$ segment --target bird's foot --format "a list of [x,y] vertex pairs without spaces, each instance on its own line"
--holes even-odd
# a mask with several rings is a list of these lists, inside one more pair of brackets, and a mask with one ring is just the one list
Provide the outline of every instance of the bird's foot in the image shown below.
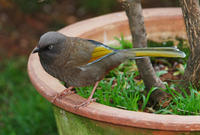
[[75,106],[75,109],[79,109],[81,107],[85,107],[89,105],[91,103],[96,101],[96,98],[91,98],[93,99],[88,99],[82,103],[78,105]]
[[66,89],[61,92],[56,94],[54,97],[51,102],[54,103],[57,98],[61,98],[65,96],[70,95],[75,93],[75,91],[72,91],[73,87],[70,87]]

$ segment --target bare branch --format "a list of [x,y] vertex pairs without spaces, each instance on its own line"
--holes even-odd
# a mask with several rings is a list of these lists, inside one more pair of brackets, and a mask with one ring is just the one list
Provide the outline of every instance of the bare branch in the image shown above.
[[[134,45],[132,46],[137,47],[147,47],[147,43],[146,32],[144,24],[144,19],[142,13],[141,1],[139,0],[120,0],[121,3],[125,10],[129,20],[129,24],[132,36],[132,41]],[[141,76],[143,80],[147,90],[150,90],[153,86],[161,88],[165,88],[165,87],[162,82],[156,75],[152,65],[149,58],[143,58],[145,59],[136,60],[137,65]],[[166,97],[166,93],[159,89],[153,93],[151,97],[152,101],[157,102],[159,102],[161,99]]]
[[200,35],[200,13],[199,0],[179,0],[182,10],[185,22],[188,39],[189,41],[191,54],[188,60],[187,65],[183,79],[184,81],[181,82],[181,85],[187,87],[190,83],[194,86],[198,88],[200,88],[199,78],[200,74],[200,54],[199,56],[200,50],[200,39],[199,41]]

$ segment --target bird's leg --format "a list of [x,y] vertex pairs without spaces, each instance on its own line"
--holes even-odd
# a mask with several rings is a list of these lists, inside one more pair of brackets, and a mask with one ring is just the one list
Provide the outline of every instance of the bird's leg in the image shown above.
[[94,86],[92,91],[88,99],[82,103],[78,105],[75,106],[76,109],[79,109],[80,107],[84,107],[88,105],[92,102],[96,101],[95,97],[94,99],[92,98],[97,87],[99,83],[99,81],[97,81]]
[[[74,88],[73,88],[70,90],[74,93],[76,93],[76,89]],[[66,84],[68,83],[64,83],[64,85],[67,89],[68,88],[70,87]]]
[[70,95],[74,93],[74,91],[70,91],[75,87],[72,86],[68,88],[63,90],[62,92],[56,94],[54,98],[53,98],[51,102],[54,103],[56,99],[67,95]]

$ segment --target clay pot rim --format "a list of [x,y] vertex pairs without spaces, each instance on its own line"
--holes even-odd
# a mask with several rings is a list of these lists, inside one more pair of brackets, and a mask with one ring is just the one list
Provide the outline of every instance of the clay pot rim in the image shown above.
[[[102,121],[119,125],[143,128],[164,130],[177,131],[200,131],[200,116],[185,116],[171,115],[153,114],[142,112],[129,111],[111,107],[107,106],[97,103],[92,103],[86,107],[81,108],[77,110],[73,108],[78,104],[85,100],[86,100],[78,95],[74,94],[73,95],[67,96],[61,99],[56,100],[55,105],[60,107],[65,110],[76,114],[96,120]],[[51,101],[57,92],[61,91],[65,89],[63,85],[59,83],[56,79],[48,75],[41,67],[38,56],[37,54],[30,54],[28,62],[28,73],[31,81],[37,91],[49,101]],[[93,30],[93,29],[102,27],[111,23],[116,23],[122,21],[128,21],[124,12],[118,12],[120,13],[115,13],[89,19],[73,24],[64,28],[58,31],[69,36],[80,36],[83,34]],[[174,16],[182,16],[181,10],[178,8],[154,8],[150,9],[144,9],[144,15],[145,19],[149,19],[157,17]],[[92,23],[93,25],[87,26]],[[79,32],[77,34],[77,28]]]

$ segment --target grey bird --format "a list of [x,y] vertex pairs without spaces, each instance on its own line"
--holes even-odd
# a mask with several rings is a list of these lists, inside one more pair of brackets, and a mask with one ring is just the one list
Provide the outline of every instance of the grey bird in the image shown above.
[[114,49],[104,44],[97,41],[79,38],[77,37],[69,37],[62,34],[58,32],[53,32],[48,32],[42,35],[37,46],[33,51],[33,53],[38,53],[40,60],[42,66],[47,73],[61,81],[65,82],[69,87],[61,92],[57,94],[52,102],[55,102],[56,99],[66,95],[72,93],[71,90],[76,87],[80,87],[85,86],[94,85],[94,87],[89,98],[86,101],[76,107],[87,106],[90,102],[94,101],[92,97],[98,85],[99,81],[103,79],[106,74],[111,70],[116,67],[123,62],[128,59],[133,59],[139,57],[147,56],[160,57],[185,57],[185,53],[180,51],[176,48],[172,47],[163,47],[141,48],[135,48],[119,50]]

